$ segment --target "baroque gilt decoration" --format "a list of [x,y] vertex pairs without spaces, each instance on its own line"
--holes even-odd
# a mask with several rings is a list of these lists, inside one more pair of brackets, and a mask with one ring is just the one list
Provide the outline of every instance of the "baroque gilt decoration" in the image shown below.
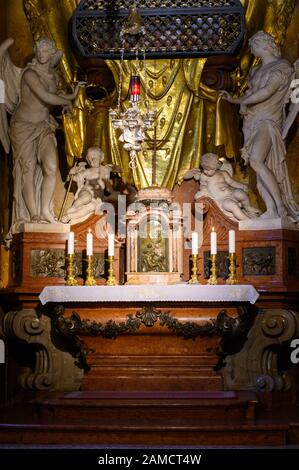
[[[34,277],[65,277],[65,251],[52,249],[50,250],[42,249],[44,250],[31,250],[31,254],[30,275]],[[93,257],[92,273],[95,278],[103,277],[105,273],[105,264],[104,253],[95,253]],[[84,273],[84,260],[81,253],[76,253],[74,263],[74,276],[83,278]]]
[[[229,255],[228,251],[218,251],[217,253],[217,257],[218,275],[220,278],[225,279],[228,277],[229,273],[229,259],[228,255]],[[204,253],[204,279],[208,279],[210,275],[211,265],[210,252],[206,251]]]
[[[157,130],[158,150],[158,183],[171,188],[176,182],[181,180],[185,171],[192,167],[198,167],[201,154],[223,145],[228,156],[238,156],[237,134],[232,129],[238,129],[236,117],[232,115],[232,107],[217,100],[217,93],[200,83],[202,70],[206,59],[191,59],[186,61],[166,60],[154,61],[147,65],[147,70],[143,73],[142,82],[146,78],[151,89],[150,105],[155,104],[159,113],[159,124]],[[98,102],[92,102],[80,95],[80,104],[75,106],[75,118],[64,123],[67,145],[68,164],[72,167],[74,158],[82,149],[82,145],[92,141],[101,146],[106,155],[110,155],[113,162],[128,168],[124,177],[129,181],[133,181],[131,172],[128,166],[128,155],[122,150],[112,129],[105,129],[105,124],[113,97],[108,97]],[[61,67],[62,76],[65,83],[70,85],[73,79],[76,61],[71,51],[68,39],[68,23],[79,4],[79,0],[61,0],[57,9],[57,0],[24,0],[24,7],[35,40],[42,36],[51,37],[59,48],[65,51]],[[274,0],[270,2],[260,2],[260,0],[241,0],[245,13],[248,38],[261,28],[273,35],[281,46],[295,6],[295,0]],[[151,145],[138,157],[142,167],[135,179],[138,188],[146,186],[150,181],[151,171],[150,167]],[[242,91],[247,83],[247,75],[252,65],[252,59],[245,44],[242,51],[239,79],[236,75],[236,83]],[[107,64],[118,83],[119,67],[117,60]],[[131,71],[127,70],[122,93],[122,100],[127,96]],[[106,68],[101,64],[102,77],[108,77]],[[203,7],[206,2],[195,2]],[[153,135],[149,133],[148,138],[152,140]],[[181,112],[176,116],[177,107]],[[127,64],[129,69],[134,64]],[[198,152],[193,151],[197,146]]]
[[275,247],[256,247],[254,248],[243,248],[243,253],[242,257],[243,261],[243,274],[248,276],[253,275],[257,276],[274,275],[276,271],[276,266],[275,262],[276,252]]
[[[238,137],[228,129],[237,127],[236,115],[232,106],[217,99],[217,93],[201,83],[201,75],[206,59],[176,59],[170,60],[166,59],[161,61],[150,60],[141,71],[142,88],[147,83],[149,94],[150,107],[157,109],[158,115],[157,136],[157,184],[172,188],[176,182],[182,180],[184,172],[191,167],[199,166],[201,152],[212,150],[216,147],[223,148],[228,156],[236,156],[238,152]],[[90,143],[100,145],[106,155],[111,155],[111,161],[125,169],[123,177],[130,182],[134,182],[138,188],[147,187],[151,182],[151,158],[153,150],[154,131],[145,133],[148,142],[138,156],[138,171],[134,178],[128,165],[129,161],[127,153],[118,142],[118,135],[111,125],[106,126],[109,108],[117,101],[116,93],[119,77],[119,61],[109,61],[99,64],[104,88],[110,87],[105,81],[108,76],[113,76],[116,85],[113,94],[107,91],[106,98],[99,101],[93,101],[83,96],[82,90],[75,104],[73,118],[63,117],[67,146],[66,151],[69,166],[73,165],[74,158]],[[75,60],[67,40],[67,22],[78,3],[62,1],[59,15],[54,0],[25,0],[26,11],[35,37],[47,34],[54,39],[57,46],[66,52],[61,68],[62,77],[66,86],[71,87],[76,79],[74,72],[75,68]],[[130,78],[136,64],[125,61],[121,98],[122,102],[126,99],[129,87]]]
[[[57,332],[67,336],[87,335],[98,336],[110,339],[116,339],[119,335],[134,333],[143,325],[147,327],[153,327],[158,320],[161,327],[165,327],[178,336],[188,339],[195,339],[199,337],[219,335],[230,344],[233,337],[245,338],[255,316],[255,310],[251,307],[244,305],[238,307],[238,317],[230,317],[225,310],[220,311],[217,318],[202,324],[194,322],[182,322],[174,317],[168,312],[163,312],[157,309],[152,305],[144,307],[134,315],[128,315],[126,322],[117,322],[111,319],[103,325],[101,322],[86,320],[82,320],[79,314],[74,311],[70,317],[64,317],[64,307],[58,304],[49,315],[53,318],[53,323]],[[228,348],[232,351],[232,343]],[[225,355],[223,349],[221,355]]]
[[[168,0],[162,1],[137,0],[133,3],[139,10],[144,27],[147,33],[144,39],[144,46],[147,56],[161,58],[176,57],[207,56],[211,54],[234,54],[238,49],[243,37],[245,28],[244,15],[244,10],[239,0],[218,0],[211,2],[205,0],[179,1]],[[76,44],[82,56],[86,58],[95,57],[103,59],[120,59],[122,45],[120,38],[121,33],[133,1],[125,0],[114,2],[109,2],[94,0],[82,0],[74,13],[72,25],[72,33]],[[124,58],[135,58],[135,41],[133,37],[129,37]]]

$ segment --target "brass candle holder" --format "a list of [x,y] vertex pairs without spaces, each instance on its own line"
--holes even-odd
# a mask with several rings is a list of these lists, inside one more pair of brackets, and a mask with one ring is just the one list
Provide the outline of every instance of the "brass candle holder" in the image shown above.
[[211,254],[211,255],[210,259],[212,264],[211,269],[211,274],[209,279],[208,280],[208,284],[213,285],[214,285],[218,284],[217,275],[218,270],[217,267],[217,254]]
[[78,285],[78,283],[76,279],[74,274],[75,258],[75,254],[67,254],[66,259],[66,280],[65,284],[68,286],[74,286]]
[[87,255],[86,258],[86,274],[85,285],[88,286],[94,286],[96,285],[96,281],[93,275],[93,256],[91,255]]
[[192,274],[190,279],[188,282],[188,284],[199,284],[198,277],[197,278],[197,273],[198,269],[197,268],[198,256],[197,254],[193,254],[192,257]]
[[106,285],[109,286],[113,286],[117,285],[117,282],[114,273],[114,256],[108,256],[108,277]]
[[229,267],[229,276],[227,280],[226,279],[226,284],[231,285],[237,284],[238,282],[238,281],[236,277],[236,253],[229,253],[230,266]]

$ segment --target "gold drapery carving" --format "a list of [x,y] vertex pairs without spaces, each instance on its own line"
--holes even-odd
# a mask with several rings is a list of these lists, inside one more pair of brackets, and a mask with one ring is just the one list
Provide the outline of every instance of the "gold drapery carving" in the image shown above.
[[[165,60],[148,60],[140,62],[140,71],[136,61],[124,61],[122,67],[123,78],[121,100],[123,109],[128,107],[130,80],[131,75],[139,74],[141,78],[143,100],[140,106],[145,113],[144,101],[147,94],[151,109],[156,111],[157,167],[157,183],[164,187],[172,188],[176,182],[181,181],[185,172],[192,167],[198,167],[200,163],[200,157],[206,151],[215,150],[215,146],[225,145],[226,154],[231,157],[235,156],[238,150],[233,132],[228,131],[230,127],[236,129],[236,116],[234,107],[218,100],[218,93],[201,83],[201,75],[206,59],[170,59]],[[139,152],[135,181],[138,188],[151,186],[154,130],[146,131],[147,142],[145,142],[143,151]],[[111,145],[111,153],[114,163],[124,167],[125,177],[129,179],[128,155],[119,144],[118,137],[118,132],[113,129],[110,122],[109,129]],[[119,81],[121,65],[119,61],[106,61],[112,71],[117,87]],[[227,126],[223,125],[225,114]]]
[[64,56],[61,62],[60,69],[62,77],[66,83],[70,83],[73,78],[73,72],[75,64],[74,56],[72,54],[69,42],[68,23],[75,9],[79,4],[81,0],[23,0],[24,8],[26,15],[28,19],[34,40],[36,40],[42,36],[46,36],[54,40],[57,48],[63,50]]
[[[238,128],[233,109],[229,104],[219,100],[217,93],[200,83],[200,77],[204,61],[200,59],[184,60],[147,61],[146,65],[150,102],[150,106],[156,108],[159,116],[157,129],[158,149],[158,183],[170,188],[181,179],[184,172],[192,166],[198,166],[203,151],[214,150],[218,146],[224,145],[226,156],[236,156]],[[89,133],[105,151],[106,160],[119,164],[125,169],[124,176],[128,181],[132,181],[132,176],[128,167],[128,155],[123,150],[112,128],[104,128],[107,121],[107,106],[96,102],[94,112],[89,115],[84,102],[81,96],[74,120],[64,120],[67,145],[68,163],[72,164],[73,158],[84,146],[84,142],[92,143]],[[68,21],[80,0],[24,0],[24,7],[35,39],[41,35],[48,35],[65,53],[61,69],[62,75],[66,84],[71,84],[75,61],[70,49],[68,34]],[[241,0],[246,10],[247,38],[261,28],[274,35],[278,43],[282,44],[295,4],[295,0]],[[145,148],[150,146],[149,141],[139,156],[139,165],[135,182],[138,187],[147,186],[151,183],[151,149]],[[252,57],[245,45],[240,64],[243,77],[241,89],[246,86],[248,72],[253,63]],[[134,63],[125,63],[125,82],[122,97],[127,97],[129,69],[134,67]],[[118,66],[116,62],[107,62],[118,82]],[[153,139],[153,132],[147,132],[148,139]],[[90,129],[96,125],[97,131]]]

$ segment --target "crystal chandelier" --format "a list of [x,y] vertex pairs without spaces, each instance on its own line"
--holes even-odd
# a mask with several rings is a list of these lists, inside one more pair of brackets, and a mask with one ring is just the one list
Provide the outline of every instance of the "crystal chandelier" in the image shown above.
[[[118,102],[117,109],[110,109],[109,113],[112,123],[114,129],[121,129],[121,134],[119,139],[123,144],[124,149],[129,152],[130,160],[129,165],[132,170],[135,170],[137,165],[137,152],[141,150],[145,137],[145,130],[152,128],[154,121],[154,111],[149,110],[149,104],[147,96],[146,79],[145,82],[145,97],[146,113],[142,114],[139,104],[141,96],[141,80],[140,75],[132,75],[130,81],[130,106],[123,112],[121,112],[121,97],[123,62],[127,36],[134,36],[136,41],[136,52],[137,70],[140,71],[139,60],[139,43],[143,40],[145,33],[137,7],[134,5],[131,9],[128,19],[121,30],[120,36],[122,44],[120,72],[118,95]],[[145,50],[143,47],[143,59],[145,62]]]

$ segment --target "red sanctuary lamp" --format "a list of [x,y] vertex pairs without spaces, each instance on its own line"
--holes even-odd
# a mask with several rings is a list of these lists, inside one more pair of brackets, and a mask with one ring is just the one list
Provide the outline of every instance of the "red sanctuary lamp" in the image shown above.
[[131,77],[131,94],[130,101],[133,103],[135,103],[139,101],[140,100],[141,86],[140,76],[139,76],[136,75]]

